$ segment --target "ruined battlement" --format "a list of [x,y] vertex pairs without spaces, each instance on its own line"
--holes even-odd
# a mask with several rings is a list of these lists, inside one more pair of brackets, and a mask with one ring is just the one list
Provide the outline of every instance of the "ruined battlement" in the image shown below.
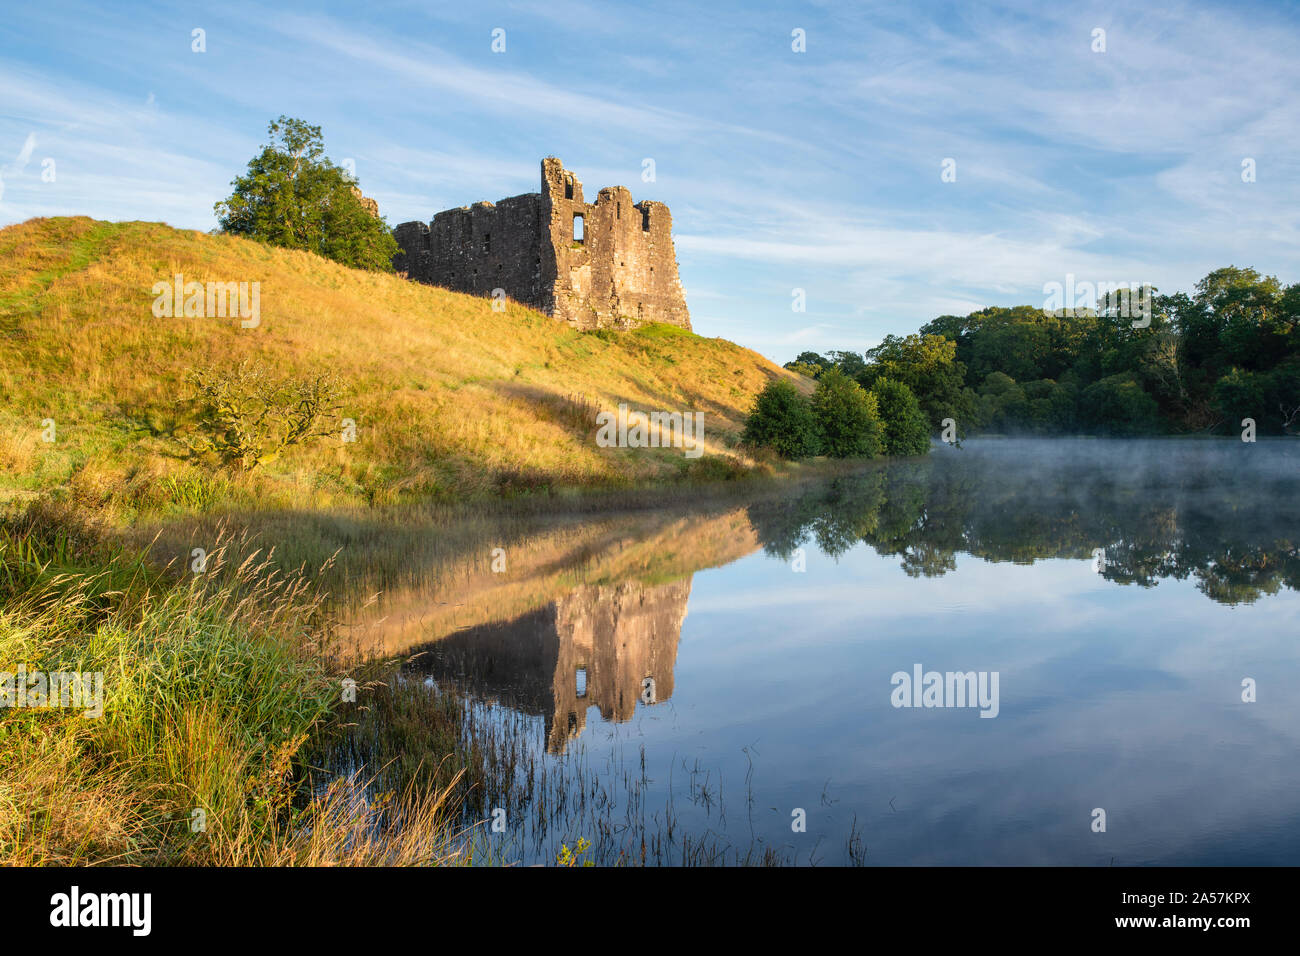
[[400,251],[394,260],[395,269],[416,280],[475,295],[491,296],[500,288],[504,295],[583,329],[630,329],[647,322],[662,322],[690,329],[690,320],[678,274],[668,206],[652,201],[633,202],[629,189],[620,186],[601,188],[594,203],[584,202],[582,184],[553,156],[541,163],[541,191],[436,213],[430,223],[410,222],[399,225],[394,232]]

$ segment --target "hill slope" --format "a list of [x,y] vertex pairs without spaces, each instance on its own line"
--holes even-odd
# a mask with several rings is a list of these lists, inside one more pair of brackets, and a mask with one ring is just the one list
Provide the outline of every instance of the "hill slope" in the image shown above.
[[[723,473],[716,455],[732,453],[752,398],[771,377],[788,374],[755,353],[732,343],[658,325],[624,333],[584,334],[514,303],[495,313],[488,301],[383,275],[352,270],[309,254],[144,222],[106,223],[84,218],[35,219],[0,231],[0,493],[10,498],[59,487],[86,504],[134,513],[179,507],[203,509],[215,502],[280,507],[402,500],[409,497],[463,498],[537,488],[621,487]],[[338,375],[347,389],[338,417],[356,420],[356,442],[319,438],[246,475],[196,464],[177,440],[188,430],[186,373],[195,367],[232,367],[244,359],[258,360],[275,374],[307,379],[326,371]],[[621,402],[641,411],[704,411],[705,457],[691,462],[677,449],[597,448],[593,413]],[[247,330],[234,318],[154,318],[152,286],[179,273],[188,282],[260,282],[260,326]],[[43,440],[46,419],[53,419],[55,442]]]

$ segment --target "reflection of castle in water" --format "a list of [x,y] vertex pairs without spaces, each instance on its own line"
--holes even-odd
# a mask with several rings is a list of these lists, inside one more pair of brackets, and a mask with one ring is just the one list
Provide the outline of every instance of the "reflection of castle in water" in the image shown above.
[[602,719],[622,722],[631,718],[638,702],[648,706],[671,698],[677,647],[692,584],[689,578],[669,584],[648,587],[633,581],[614,585],[583,585],[557,601],[510,622],[475,626],[454,633],[432,644],[414,664],[422,671],[457,681],[472,693],[545,718],[548,751],[563,752],[569,740],[584,729],[588,707],[599,706]]

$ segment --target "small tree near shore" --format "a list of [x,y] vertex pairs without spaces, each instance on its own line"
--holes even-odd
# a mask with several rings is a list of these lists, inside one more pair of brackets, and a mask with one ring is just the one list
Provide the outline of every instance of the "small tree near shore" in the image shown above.
[[875,398],[883,430],[883,452],[890,456],[906,456],[927,454],[930,449],[930,430],[919,402],[908,386],[891,378],[877,378],[870,391]]
[[832,368],[823,372],[811,401],[813,416],[818,428],[823,452],[829,456],[838,458],[861,457],[874,457],[882,451],[883,431],[875,397],[838,369]]
[[757,397],[745,425],[743,440],[751,445],[771,447],[784,458],[798,460],[818,453],[818,430],[808,401],[792,383],[784,379],[777,379],[769,382]]

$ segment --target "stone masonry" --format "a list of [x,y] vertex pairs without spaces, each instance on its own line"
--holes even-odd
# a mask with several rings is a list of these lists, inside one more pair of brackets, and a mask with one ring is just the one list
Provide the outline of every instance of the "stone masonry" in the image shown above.
[[441,681],[449,676],[476,695],[543,718],[548,751],[560,754],[585,727],[589,707],[597,706],[604,721],[627,722],[638,707],[665,702],[673,696],[675,662],[691,589],[691,577],[677,581],[653,586],[631,580],[617,585],[581,585],[564,597],[509,622],[496,622],[459,629],[417,652],[408,668]]
[[565,321],[578,329],[629,329],[648,322],[662,322],[690,330],[690,318],[680,283],[671,230],[671,215],[666,204],[645,200],[634,204],[630,191],[622,186],[600,189],[595,203],[584,202],[582,185],[556,158],[548,157],[541,163],[541,191],[436,213],[431,223],[409,222],[396,227],[395,237],[400,249],[393,262],[397,271],[419,281],[475,295],[507,297]]

